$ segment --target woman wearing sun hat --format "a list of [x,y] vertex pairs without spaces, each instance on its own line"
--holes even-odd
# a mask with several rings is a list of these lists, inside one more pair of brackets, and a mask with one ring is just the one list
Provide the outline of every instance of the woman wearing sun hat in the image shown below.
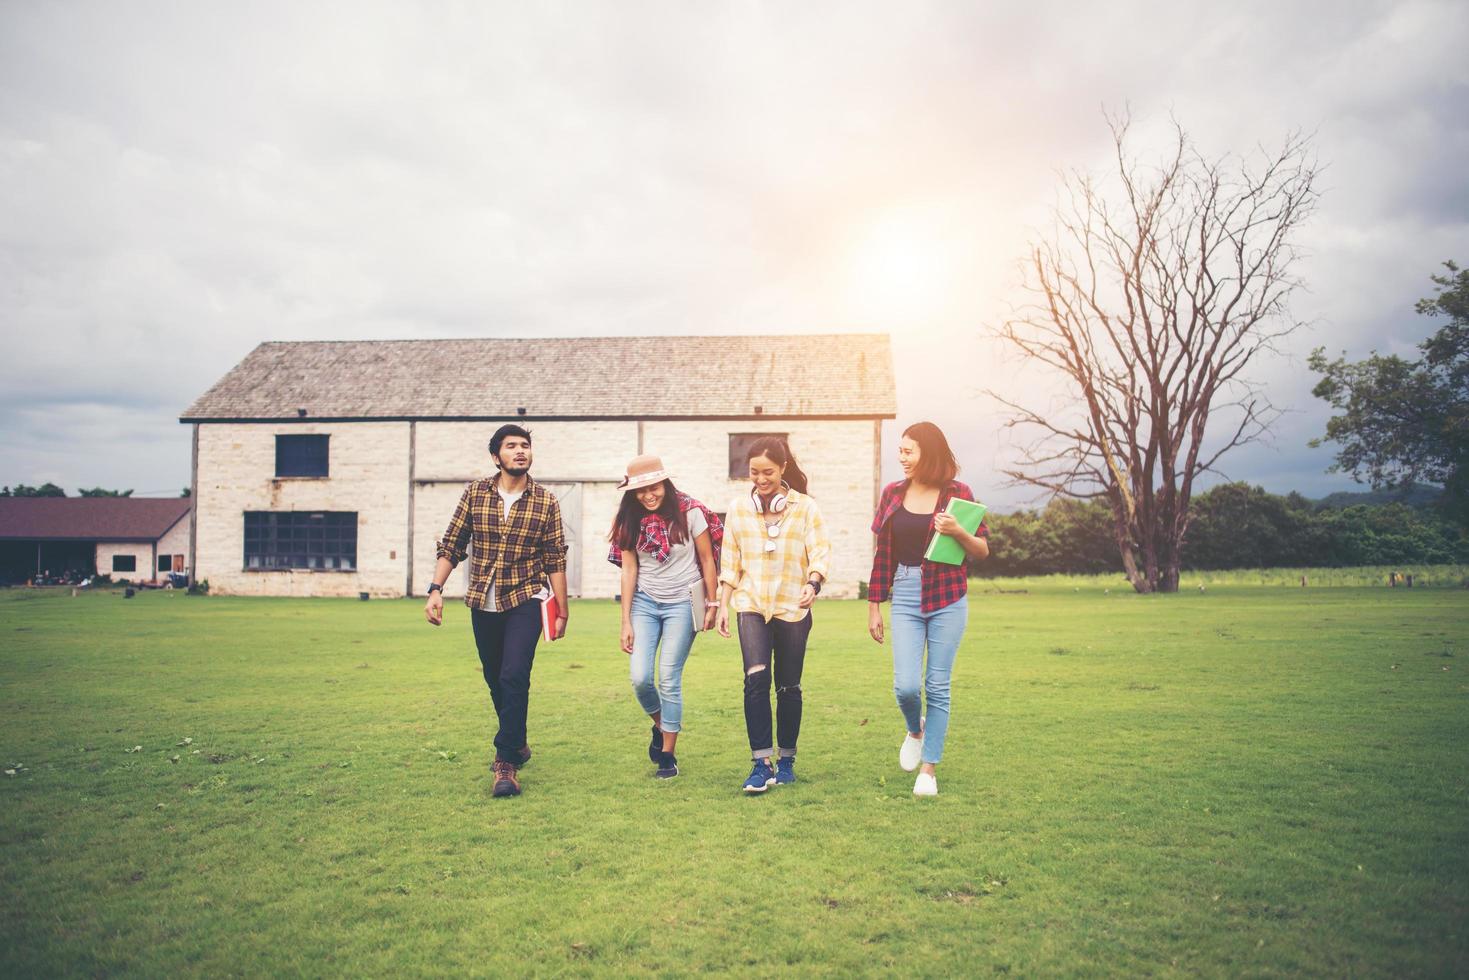
[[657,777],[669,778],[679,775],[675,749],[682,726],[682,673],[697,630],[713,628],[717,607],[717,568],[723,529],[719,518],[703,504],[677,490],[658,456],[645,455],[632,459],[618,488],[625,491],[610,534],[609,561],[621,567],[621,648],[630,658],[630,679],[640,706],[653,719],[649,758],[658,765]]

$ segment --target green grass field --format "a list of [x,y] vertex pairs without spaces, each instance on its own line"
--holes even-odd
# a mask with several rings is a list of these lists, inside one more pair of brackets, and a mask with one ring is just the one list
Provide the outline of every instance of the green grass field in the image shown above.
[[1173,596],[1146,596],[1069,581],[976,584],[938,799],[916,801],[896,759],[902,724],[892,701],[889,652],[865,638],[865,603],[821,602],[805,673],[806,711],[796,784],[749,799],[736,642],[701,636],[686,671],[682,777],[656,782],[645,755],[647,725],[630,692],[612,602],[575,603],[570,637],[539,652],[531,705],[532,760],[520,799],[492,800],[487,765],[493,718],[461,605],[438,631],[421,623],[420,603],[99,594],[0,592],[0,760],[15,773],[0,778],[0,975],[281,975],[696,973],[956,975],[1465,975],[1469,959],[1469,594],[1461,589],[1267,588],[1227,582]]

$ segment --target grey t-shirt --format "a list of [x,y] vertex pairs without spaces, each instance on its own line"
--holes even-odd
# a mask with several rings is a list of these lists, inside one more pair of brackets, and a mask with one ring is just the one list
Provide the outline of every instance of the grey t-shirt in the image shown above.
[[660,563],[652,554],[637,551],[638,573],[637,589],[658,602],[671,602],[689,599],[689,589],[701,576],[693,538],[709,529],[701,509],[695,507],[685,512],[689,534],[688,540],[672,546],[667,561]]

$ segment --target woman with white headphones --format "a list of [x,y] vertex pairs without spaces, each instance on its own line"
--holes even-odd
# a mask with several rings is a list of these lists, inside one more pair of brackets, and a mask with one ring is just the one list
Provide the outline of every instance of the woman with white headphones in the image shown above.
[[[754,767],[742,787],[746,793],[762,793],[771,785],[795,783],[794,764],[802,710],[801,674],[812,621],[811,608],[828,574],[831,547],[819,508],[807,493],[807,479],[782,438],[766,436],[754,442],[746,453],[752,491],[735,499],[728,509],[721,573],[720,607],[716,624],[721,636],[730,637],[729,616],[735,612],[744,666],[744,712]],[[773,673],[778,714],[773,738],[770,697]]]

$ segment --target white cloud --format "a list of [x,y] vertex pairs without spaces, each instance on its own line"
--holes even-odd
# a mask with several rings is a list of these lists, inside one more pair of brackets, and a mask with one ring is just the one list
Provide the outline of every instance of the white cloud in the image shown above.
[[[1324,489],[1323,462],[1297,445],[1322,425],[1299,361],[1309,346],[1409,345],[1426,332],[1410,311],[1442,258],[1467,257],[1463,44],[1469,25],[1462,3],[1172,4],[1135,2],[1103,7],[1045,4],[1022,11],[951,4],[591,4],[567,5],[9,4],[0,9],[0,293],[5,331],[3,481],[136,485],[183,483],[189,464],[176,413],[262,339],[455,335],[819,331],[889,326],[895,333],[903,420],[929,416],[955,434],[974,484],[993,487],[1003,448],[994,407],[967,395],[996,374],[995,350],[978,329],[1003,317],[1029,230],[1042,220],[1060,168],[1107,166],[1101,107],[1131,104],[1144,130],[1176,114],[1209,149],[1245,148],[1297,128],[1316,131],[1330,190],[1308,235],[1310,289],[1297,311],[1322,324],[1267,373],[1277,402],[1301,411],[1301,424],[1278,433],[1286,466],[1252,454],[1230,471],[1279,481],[1270,489]],[[917,250],[950,267],[951,294],[905,318],[899,302],[877,311],[852,284],[863,240],[886,214],[942,214]],[[45,434],[48,412],[90,412],[99,404],[143,440],[75,424]],[[929,379],[940,350],[942,383]]]

